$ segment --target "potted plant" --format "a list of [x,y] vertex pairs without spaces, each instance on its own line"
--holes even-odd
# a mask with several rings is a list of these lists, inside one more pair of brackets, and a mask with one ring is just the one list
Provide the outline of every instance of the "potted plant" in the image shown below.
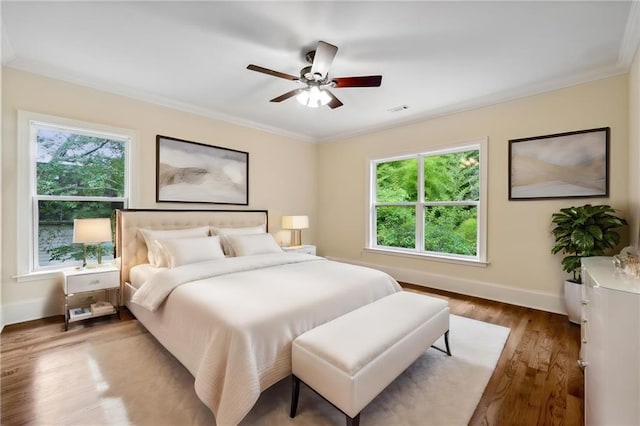
[[598,205],[594,206],[588,204],[578,207],[564,208],[551,216],[554,227],[552,231],[555,239],[555,243],[551,251],[552,254],[560,253],[566,255],[562,260],[563,270],[573,275],[571,279],[565,281],[565,301],[569,315],[569,320],[574,323],[580,323],[581,309],[580,301],[581,295],[581,257],[604,256],[606,251],[613,248],[620,242],[620,235],[614,229],[627,224],[626,220],[615,216],[615,210],[607,205]]

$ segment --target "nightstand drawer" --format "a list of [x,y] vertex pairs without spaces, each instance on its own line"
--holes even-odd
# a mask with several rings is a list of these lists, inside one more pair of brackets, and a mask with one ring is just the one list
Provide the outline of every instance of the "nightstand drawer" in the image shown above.
[[304,246],[283,247],[283,251],[290,253],[298,253],[305,254],[316,255],[316,246],[314,245],[302,245]]
[[66,277],[66,285],[65,294],[71,294],[81,292],[119,287],[119,271],[115,270],[109,271],[72,275]]

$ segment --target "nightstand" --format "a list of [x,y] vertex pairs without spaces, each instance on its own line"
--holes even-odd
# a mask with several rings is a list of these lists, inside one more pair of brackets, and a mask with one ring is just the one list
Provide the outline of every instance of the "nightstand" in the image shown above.
[[[68,323],[96,317],[117,314],[120,319],[119,299],[120,285],[120,270],[113,266],[101,266],[101,267],[82,269],[68,269],[63,271],[63,289],[65,297],[65,331],[68,330]],[[103,304],[100,306],[99,300],[108,301],[112,306]],[[91,304],[99,304],[92,309]],[[104,297],[99,299],[100,292]]]
[[301,245],[303,246],[283,247],[282,248],[285,252],[292,253],[301,253],[305,254],[316,255],[316,246],[314,245]]

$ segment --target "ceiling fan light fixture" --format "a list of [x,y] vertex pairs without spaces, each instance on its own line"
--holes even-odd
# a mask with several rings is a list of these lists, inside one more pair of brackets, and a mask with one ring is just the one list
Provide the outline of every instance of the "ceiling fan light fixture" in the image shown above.
[[315,108],[326,105],[331,101],[331,98],[327,92],[323,90],[316,86],[311,86],[304,90],[299,93],[296,97],[297,101],[301,104],[308,107]]
[[319,40],[315,50],[308,52],[305,59],[312,64],[301,69],[299,77],[251,64],[246,67],[249,70],[292,81],[297,81],[305,86],[287,92],[270,100],[270,102],[282,102],[295,96],[299,103],[308,107],[315,108],[326,105],[333,110],[344,105],[328,88],[364,87],[380,87],[382,79],[381,75],[360,76],[329,78],[329,69],[339,47]]

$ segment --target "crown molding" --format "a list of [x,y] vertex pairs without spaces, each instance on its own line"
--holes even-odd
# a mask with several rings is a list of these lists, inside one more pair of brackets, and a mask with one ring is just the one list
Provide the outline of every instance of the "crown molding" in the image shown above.
[[316,143],[328,143],[361,136],[376,132],[383,131],[410,125],[442,117],[491,106],[539,95],[613,77],[629,72],[621,69],[617,65],[595,71],[589,71],[567,78],[552,80],[547,80],[537,84],[529,86],[525,89],[519,89],[492,94],[423,113],[417,113],[407,118],[384,124],[365,128],[350,132],[345,132],[329,137],[317,139]]
[[640,1],[636,0],[631,2],[630,9],[619,53],[618,62],[618,66],[626,72],[628,72],[634,60],[640,45]]
[[71,73],[65,70],[61,70],[39,62],[17,58],[5,66],[49,78],[69,83],[144,102],[165,107],[184,112],[268,133],[289,138],[299,142],[316,143],[315,139],[309,136],[287,131],[282,129],[224,114],[214,110],[156,95],[137,89],[109,83],[102,81],[92,81]]
[[[7,64],[11,62],[16,59],[15,51],[7,33],[6,27],[0,15],[0,32],[1,42],[0,46],[1,52],[0,58],[2,64]],[[1,14],[1,8],[0,11]]]

